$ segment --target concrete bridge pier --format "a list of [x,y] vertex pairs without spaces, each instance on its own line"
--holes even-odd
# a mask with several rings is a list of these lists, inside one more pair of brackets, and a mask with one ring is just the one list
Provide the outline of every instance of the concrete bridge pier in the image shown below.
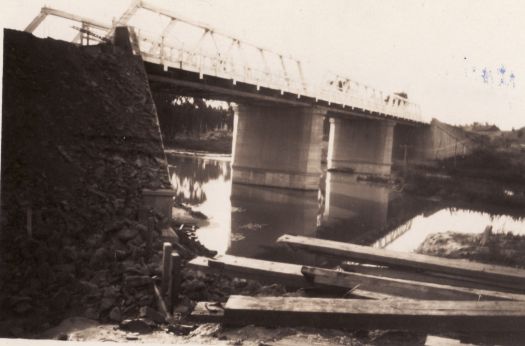
[[314,107],[282,106],[266,106],[250,104],[240,104],[235,113],[233,148],[232,182],[274,187],[308,190],[318,190],[321,171],[321,152],[323,121],[324,111]]
[[357,174],[365,174],[381,176],[386,176],[390,175],[392,163],[392,152],[395,122],[390,120],[376,120],[359,118],[351,119],[332,118],[330,121],[330,130],[328,152],[328,169],[337,170],[347,170]]

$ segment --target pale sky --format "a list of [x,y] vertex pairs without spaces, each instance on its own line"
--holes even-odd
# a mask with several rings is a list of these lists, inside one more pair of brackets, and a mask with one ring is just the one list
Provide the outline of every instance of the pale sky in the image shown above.
[[[425,118],[434,117],[453,124],[464,124],[476,121],[494,123],[504,129],[517,128],[525,126],[525,16],[525,2],[519,1],[402,0],[396,1],[304,0],[148,0],[154,4],[256,44],[295,56],[322,70],[331,70],[387,92],[406,91],[410,100],[420,105]],[[130,0],[81,1],[61,0],[0,0],[0,26],[23,30],[44,5],[74,13],[109,23],[129,6]],[[39,35],[53,35],[53,24],[43,24]],[[147,26],[160,26],[161,19],[150,18]]]

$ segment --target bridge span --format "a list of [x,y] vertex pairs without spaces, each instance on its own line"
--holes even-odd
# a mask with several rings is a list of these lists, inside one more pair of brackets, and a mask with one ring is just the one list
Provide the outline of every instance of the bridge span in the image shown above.
[[[332,73],[316,74],[297,59],[244,41],[203,24],[142,1],[135,1],[118,19],[109,24],[47,7],[27,26],[26,31],[35,32],[47,16],[53,16],[76,22],[78,32],[71,42],[85,44],[113,39],[142,57],[152,90],[235,102],[238,106],[235,112],[233,151],[233,182],[299,189],[317,189],[321,170],[321,153],[324,117],[330,117],[330,129],[328,155],[328,169],[347,170],[362,174],[387,176],[391,173],[393,147],[396,133],[414,145],[421,142],[421,137],[428,135],[428,124],[423,121],[419,106],[398,94],[388,94],[348,78]],[[140,20],[134,20],[142,12],[152,13],[165,19],[166,24],[161,33],[152,34],[140,28]],[[199,34],[191,36],[187,33],[192,30]]]

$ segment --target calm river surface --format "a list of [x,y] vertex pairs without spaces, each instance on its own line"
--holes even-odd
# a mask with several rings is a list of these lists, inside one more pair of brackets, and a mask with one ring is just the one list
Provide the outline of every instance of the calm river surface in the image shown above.
[[221,253],[264,259],[308,264],[316,262],[315,256],[295,253],[275,245],[275,239],[286,233],[371,245],[399,251],[413,251],[421,244],[427,235],[447,231],[454,231],[466,233],[481,233],[487,225],[492,225],[494,231],[525,234],[525,222],[506,216],[493,216],[489,214],[458,209],[437,209],[428,203],[401,196],[401,194],[386,187],[356,182],[353,176],[340,173],[326,173],[319,192],[306,192],[236,184],[232,184],[229,157],[214,156],[208,157],[186,157],[169,155],[171,183],[177,192],[178,201],[191,205],[194,210],[200,211],[209,217],[208,224],[198,229],[198,237],[204,245]]

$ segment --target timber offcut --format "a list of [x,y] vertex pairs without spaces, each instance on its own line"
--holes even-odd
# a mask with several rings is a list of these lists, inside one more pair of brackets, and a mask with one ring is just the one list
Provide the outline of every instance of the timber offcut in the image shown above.
[[303,326],[352,330],[394,329],[432,332],[436,331],[459,332],[523,331],[525,326],[525,302],[497,301],[483,301],[479,302],[465,301],[389,300],[376,301],[352,299],[313,298],[295,297],[265,297],[231,296],[224,307],[224,323],[234,325],[246,325],[251,324],[269,326]]
[[308,237],[288,235],[286,234],[278,238],[277,242],[287,245],[291,247],[328,255],[341,257],[365,263],[385,265],[400,268],[406,268],[458,275],[470,278],[482,279],[489,281],[497,281],[500,285],[514,288],[519,287],[525,288],[525,270],[516,268],[479,263],[466,260],[461,260],[447,259],[431,256],[412,253],[406,253],[353,244]]

